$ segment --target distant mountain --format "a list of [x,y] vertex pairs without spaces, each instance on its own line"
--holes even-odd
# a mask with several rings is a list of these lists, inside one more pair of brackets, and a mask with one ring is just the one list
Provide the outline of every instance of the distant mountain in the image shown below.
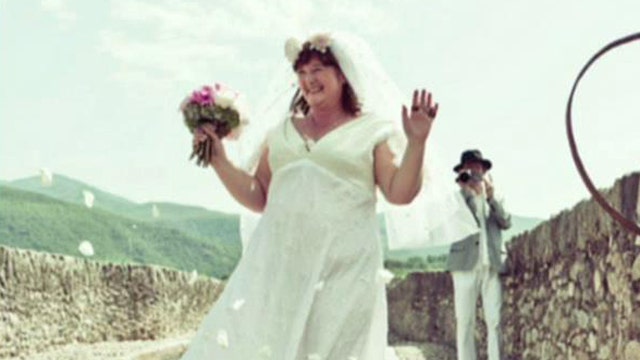
[[199,207],[164,202],[158,203],[136,203],[119,196],[107,192],[85,183],[60,174],[54,174],[51,186],[43,186],[40,177],[36,176],[12,181],[4,185],[14,188],[39,193],[63,201],[84,206],[84,200],[83,191],[90,191],[95,197],[93,207],[107,211],[117,215],[141,221],[153,223],[167,228],[180,230],[186,234],[216,241],[231,255],[238,259],[241,253],[241,243],[239,235],[239,220],[237,215],[228,214],[212,211]]
[[[405,261],[411,258],[416,257],[424,258],[438,256],[449,253],[449,246],[445,245],[422,249],[396,250],[386,250],[386,254],[385,258],[394,260]],[[515,215],[512,215],[512,224],[511,228],[503,232],[503,238],[505,242],[510,241],[512,237],[532,229],[545,220],[542,219],[529,217],[523,217]],[[384,220],[381,215],[380,220],[384,244],[387,244]]]
[[176,229],[172,229],[149,222],[137,221],[133,219],[116,215],[98,208],[89,209],[83,205],[72,204],[43,195],[4,186],[0,186],[0,244],[9,246],[70,255],[79,256],[78,245],[85,240],[91,242],[94,248],[96,260],[120,263],[140,263],[167,266],[186,271],[197,270],[199,273],[224,279],[231,273],[237,262],[237,256],[228,252],[218,241],[188,235]]
[[503,232],[503,238],[507,243],[515,236],[523,233],[527,231],[531,230],[537,226],[541,223],[545,221],[545,219],[529,217],[525,217],[514,215],[512,215],[512,226],[507,230]]
[[[163,202],[141,204],[132,202],[122,197],[112,194],[80,181],[58,174],[54,174],[53,183],[47,187],[43,186],[39,177],[32,177],[3,183],[8,187],[37,193],[72,204],[85,210],[83,190],[91,191],[95,197],[92,212],[102,211],[110,213],[122,219],[128,219],[133,224],[143,225],[158,231],[176,231],[191,240],[199,243],[203,242],[217,249],[224,256],[229,257],[235,266],[242,252],[239,231],[239,216],[212,211],[199,207]],[[385,259],[404,261],[414,258],[438,257],[448,253],[448,246],[444,246],[415,250],[388,250],[383,216],[379,215],[383,245],[385,243]],[[512,228],[504,232],[504,238],[506,242],[513,236],[531,229],[543,221],[542,219],[512,215]],[[138,257],[136,261],[144,260]],[[0,244],[4,239],[0,238]]]

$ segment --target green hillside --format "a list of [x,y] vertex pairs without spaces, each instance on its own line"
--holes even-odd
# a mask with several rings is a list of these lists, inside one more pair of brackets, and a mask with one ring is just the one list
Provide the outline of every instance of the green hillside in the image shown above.
[[[215,242],[234,258],[238,259],[241,253],[241,243],[239,235],[239,216],[211,211],[201,207],[182,205],[164,202],[139,204],[99,189],[93,186],[60,174],[54,174],[52,185],[46,187],[41,184],[40,178],[36,176],[12,181],[5,185],[14,188],[39,193],[63,201],[84,206],[83,190],[92,191],[95,197],[93,209],[102,209],[117,215],[162,226],[171,229],[175,229],[193,237],[204,238]],[[153,209],[154,205],[158,212],[158,216],[154,218]]]
[[188,235],[180,231],[155,224],[119,216],[98,208],[89,209],[83,205],[72,204],[42,195],[10,188],[6,186],[0,186],[0,244],[15,247],[78,256],[82,256],[77,249],[80,242],[84,240],[90,241],[94,247],[96,260],[120,263],[139,263],[160,265],[187,271],[196,270],[200,273],[221,278],[226,278],[234,268],[238,257],[223,246],[221,241],[209,237],[205,238]]
[[[203,208],[164,202],[139,204],[63,175],[55,174],[53,184],[47,187],[43,187],[38,176],[3,183],[0,225],[0,244],[78,255],[77,245],[83,240],[90,240],[96,248],[96,257],[107,261],[151,263],[166,265],[186,270],[198,269],[202,273],[226,277],[241,256],[241,244],[239,236],[239,216],[212,211]],[[411,250],[388,250],[385,245],[385,258],[388,263],[407,271],[416,270],[440,270],[446,260],[448,246]],[[503,234],[507,242],[512,236],[531,229],[540,223],[541,219],[514,216],[512,218],[512,227]],[[85,207],[82,193],[85,189],[91,191],[95,197],[93,209]],[[387,243],[386,239],[384,217],[379,215],[383,245]],[[196,249],[207,251],[205,256],[202,252],[190,253]],[[93,241],[91,236],[100,238],[98,242]],[[24,193],[9,188],[30,191]],[[16,206],[17,211],[9,210]],[[35,192],[47,197],[37,196]]]
[[531,230],[544,221],[543,219],[538,218],[515,216],[517,215],[512,215],[512,226],[508,230],[504,231],[503,235],[503,239],[508,242],[515,236],[525,232]]
[[[397,277],[403,277],[412,272],[433,271],[441,271],[445,270],[449,249],[448,245],[419,249],[411,249],[389,250],[385,247],[385,266],[393,272]],[[532,229],[542,222],[542,219],[512,215],[512,225],[510,229],[504,231],[503,236],[504,241],[508,242],[516,235]],[[387,243],[386,238],[384,217],[380,216],[381,231],[384,243]]]
[[[449,245],[443,245],[430,248],[420,249],[412,249],[390,250],[386,249],[386,258],[396,260],[403,261],[415,257],[425,258],[428,257],[436,257],[448,253],[449,249]],[[512,215],[512,224],[511,228],[503,232],[503,238],[507,243],[514,236],[532,229],[542,222],[544,220],[537,218],[524,217]],[[381,232],[385,245],[386,243],[386,238],[384,218],[381,215],[380,222],[382,231]]]

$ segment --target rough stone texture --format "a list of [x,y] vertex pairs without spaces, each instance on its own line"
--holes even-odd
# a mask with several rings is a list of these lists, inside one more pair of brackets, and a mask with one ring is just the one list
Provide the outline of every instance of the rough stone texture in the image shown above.
[[158,267],[117,265],[88,261],[60,255],[42,253],[0,247],[0,358],[40,352],[60,345],[109,341],[142,340],[168,337],[193,331],[217,298],[223,287],[221,283],[216,280]]
[[[561,213],[534,229],[513,239],[508,248],[509,273],[502,277],[504,293],[503,316],[504,354],[510,359],[640,359],[640,280],[640,247],[636,236],[620,226],[593,201],[580,202],[572,209]],[[449,273],[433,273],[429,274],[413,274],[401,282],[393,283],[388,290],[390,336],[393,341],[428,341],[455,346],[455,329],[452,287]],[[640,173],[634,173],[617,181],[613,188],[605,192],[607,199],[628,218],[638,221],[640,214],[639,184]],[[485,330],[479,326],[477,333],[479,358],[485,358]],[[482,310],[478,307],[478,324],[482,323]]]
[[625,348],[625,360],[640,360],[640,342],[636,341],[632,341],[628,343],[627,344]]
[[[508,359],[640,359],[640,279],[639,273],[640,238],[623,229],[592,201],[585,201],[511,241],[508,262],[510,273],[503,277],[504,295],[503,319],[504,353]],[[202,277],[195,279],[188,273],[153,267],[104,264],[62,256],[0,247],[0,358],[22,356],[53,349],[61,345],[69,346],[105,342],[168,338],[193,331],[224,288],[217,280]],[[439,344],[435,358],[452,359],[455,346],[455,323],[451,279],[448,273],[411,274],[405,280],[393,282],[388,288],[390,340],[397,344],[411,342]],[[640,172],[620,179],[607,194],[608,199],[629,218],[637,220],[640,213],[639,190]],[[479,307],[477,336],[480,359],[486,358],[482,312]],[[432,353],[398,346],[407,353],[407,360]]]

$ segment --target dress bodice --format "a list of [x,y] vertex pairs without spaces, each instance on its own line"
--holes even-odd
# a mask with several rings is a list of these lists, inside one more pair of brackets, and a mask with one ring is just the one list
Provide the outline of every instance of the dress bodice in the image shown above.
[[269,157],[269,164],[273,175],[286,166],[302,160],[310,161],[328,171],[334,175],[371,193],[375,193],[374,160],[374,150],[376,145],[394,135],[394,128],[390,122],[369,115],[365,115],[339,126],[316,141],[305,140],[295,127],[290,119],[284,121],[270,132],[268,137]]

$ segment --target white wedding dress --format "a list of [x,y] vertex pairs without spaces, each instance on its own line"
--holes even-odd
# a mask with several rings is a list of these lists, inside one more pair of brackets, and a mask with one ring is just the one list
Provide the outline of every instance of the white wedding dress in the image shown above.
[[262,359],[287,360],[386,360],[397,359],[392,349],[387,347],[387,314],[382,250],[376,213],[376,190],[373,165],[374,146],[393,135],[392,124],[367,115],[340,126],[313,144],[304,140],[289,120],[271,131],[268,137],[269,161],[272,174],[267,205],[240,262],[219,299],[204,320],[183,359],[243,360]]

